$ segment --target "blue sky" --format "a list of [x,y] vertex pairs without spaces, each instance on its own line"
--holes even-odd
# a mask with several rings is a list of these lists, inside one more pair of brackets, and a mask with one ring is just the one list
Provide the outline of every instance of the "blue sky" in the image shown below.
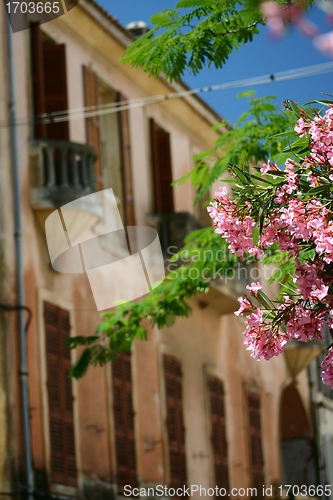
[[[233,52],[223,69],[205,68],[197,77],[187,73],[183,79],[188,85],[194,88],[235,81],[246,78],[255,77],[330,61],[330,59],[314,48],[311,41],[295,29],[291,30],[285,38],[279,41],[272,41],[266,27],[260,27],[260,33],[248,44]],[[283,100],[288,98],[298,101],[300,105],[309,100],[324,98],[322,92],[333,94],[333,72],[322,75],[313,76],[282,82],[273,82],[254,87],[258,96],[273,95],[277,96],[276,103],[282,106]],[[118,18],[119,23],[125,25],[132,21],[142,20],[148,23],[151,16],[162,9],[175,7],[176,0],[99,0],[103,7]],[[232,123],[236,121],[240,114],[248,109],[246,98],[236,98],[237,94],[248,89],[243,88],[217,91],[199,95],[204,99],[226,119]],[[306,17],[316,23],[322,32],[330,31],[333,27],[329,25],[325,15],[319,8],[313,7]]]

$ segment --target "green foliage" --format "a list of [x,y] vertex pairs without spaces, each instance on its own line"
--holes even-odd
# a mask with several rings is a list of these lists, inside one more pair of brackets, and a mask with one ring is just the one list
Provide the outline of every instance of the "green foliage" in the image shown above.
[[[179,80],[188,69],[196,76],[205,65],[221,68],[226,62],[233,51],[239,49],[242,45],[252,41],[254,36],[259,34],[258,26],[265,23],[260,8],[260,0],[182,0],[172,9],[166,9],[151,17],[152,29],[133,43],[127,49],[121,62],[130,64],[134,67],[140,67],[151,76],[163,76],[171,81]],[[305,10],[312,5],[314,0],[300,0],[297,5],[301,4]],[[286,4],[285,0],[275,0],[279,4]]]
[[[188,317],[192,310],[187,300],[198,294],[208,292],[210,282],[218,276],[223,276],[226,271],[234,267],[236,259],[234,255],[228,252],[226,244],[222,242],[220,237],[210,227],[192,233],[187,237],[185,246],[179,253],[173,256],[170,272],[164,282],[138,303],[127,303],[118,307],[115,311],[103,313],[103,320],[96,330],[96,335],[92,337],[75,337],[67,340],[72,348],[78,345],[86,347],[77,362],[71,368],[71,377],[79,378],[85,374],[89,365],[102,365],[115,359],[117,353],[130,350],[134,338],[143,340],[147,340],[147,331],[155,326],[159,328],[172,327],[177,317]],[[187,262],[179,267],[179,262]],[[219,256],[216,260],[217,251]]]
[[286,130],[290,129],[294,121],[294,115],[289,112],[280,112],[277,105],[271,103],[276,99],[273,95],[257,99],[254,91],[247,91],[237,96],[249,98],[250,109],[240,117],[234,128],[226,131],[220,136],[213,148],[194,157],[195,165],[191,172],[187,172],[183,177],[174,182],[175,185],[182,185],[190,179],[193,186],[199,191],[195,201],[196,204],[208,191],[211,185],[226,172],[230,164],[237,165],[266,161],[270,158],[274,161],[280,163],[284,157],[283,149],[287,146],[290,136],[282,137],[279,133],[284,134]]
[[[247,202],[251,203],[253,207],[251,215],[258,223],[260,227],[260,220],[269,216],[271,208],[274,204],[277,189],[279,189],[285,181],[287,174],[282,168],[280,171],[268,171],[264,177],[260,173],[260,167],[255,165],[250,169],[249,165],[243,164],[243,168],[231,164],[229,169],[232,173],[236,182],[233,190],[238,202],[240,212],[248,210]],[[310,153],[308,137],[298,137],[295,131],[286,131],[281,133],[277,133],[268,138],[268,142],[272,145],[269,148],[271,154],[266,158],[271,158],[277,165],[281,167],[289,157],[297,162],[304,159]],[[300,186],[301,190],[310,196],[317,195],[322,200],[326,197],[330,198],[330,191],[331,183],[328,178],[330,172],[327,172],[327,176],[323,178],[324,185],[314,188],[310,188],[308,183],[301,179]],[[284,124],[291,126],[295,121],[300,115],[300,108],[292,101],[290,101],[289,110],[291,112]],[[313,116],[314,112],[308,105],[307,111],[309,116]],[[301,171],[303,167],[299,167],[294,170],[296,174]],[[258,175],[253,174],[258,171]]]
[[[257,2],[249,2],[245,0],[181,0],[174,9],[167,9],[153,16],[151,20],[153,27],[149,32],[134,42],[126,51],[122,63],[130,62],[133,67],[141,67],[150,75],[158,76],[162,74],[171,81],[177,80],[184,75],[185,70],[190,70],[195,76],[207,62],[208,66],[213,65],[217,68],[222,68],[232,51],[252,40],[254,35],[259,33],[257,25],[264,22]],[[184,14],[184,9],[192,9]]]
[[[155,326],[162,328],[172,326],[178,317],[188,317],[192,310],[188,300],[201,293],[208,292],[210,283],[217,278],[223,278],[238,262],[238,258],[229,252],[226,242],[209,227],[190,233],[187,237],[183,249],[170,259],[169,266],[170,271],[163,283],[138,303],[127,303],[119,306],[115,311],[104,313],[102,322],[98,327],[94,336],[70,338],[69,342],[72,348],[79,346],[86,347],[71,371],[71,376],[78,378],[84,375],[89,365],[102,365],[115,359],[116,354],[124,350],[129,350],[134,339],[147,340],[148,331]],[[240,94],[250,99],[250,109],[238,121],[237,126],[220,136],[214,148],[195,157],[196,164],[193,170],[177,181],[178,186],[190,180],[192,184],[201,189],[200,196],[205,193],[212,183],[229,168],[237,178],[229,180],[235,183],[235,193],[247,192],[246,196],[254,190],[255,169],[249,165],[248,159],[255,161],[265,160],[272,156],[278,157],[284,154],[282,149],[287,147],[290,136],[284,131],[293,123],[290,114],[278,112],[277,106],[270,104],[274,97],[256,99],[254,91]],[[259,187],[263,202],[261,214],[266,210],[265,199],[269,200],[272,181],[263,181]],[[270,258],[275,256],[273,248]],[[241,167],[231,166],[241,163]],[[214,158],[216,163],[210,166]]]
[[[287,174],[282,168],[282,164],[289,158],[300,164],[293,171],[298,174],[303,170],[302,161],[310,154],[309,137],[298,137],[294,131],[287,131],[275,135],[272,139],[283,138],[288,141],[276,159],[276,163],[280,166],[280,171],[268,171],[265,176],[260,174],[260,168],[256,166],[252,168],[259,173],[255,175],[248,170],[234,166],[230,166],[230,170],[236,179],[234,193],[237,199],[239,214],[248,210],[247,202],[251,202],[252,208],[251,216],[258,224],[261,230],[263,226],[263,222],[268,219],[275,204],[276,191],[284,184]],[[269,281],[270,284],[277,280],[281,287],[277,300],[281,299],[284,293],[292,296],[297,292],[293,279],[295,275],[295,259],[287,252],[281,252],[273,245],[262,260],[262,264],[273,264],[277,269]],[[310,200],[314,197],[320,200],[322,204],[331,210],[333,209],[332,194],[332,184],[329,178],[331,170],[317,172],[313,167],[312,173],[320,178],[321,185],[312,188],[302,174],[299,186],[304,195],[305,200]],[[315,255],[315,242],[310,243],[305,241],[298,244],[301,250],[298,258],[301,263],[312,261]],[[328,105],[333,103],[329,101],[313,101],[302,107],[307,113],[311,120],[321,109],[311,108],[310,104]],[[300,109],[295,102],[289,101],[286,106],[297,119],[301,116]]]
[[[171,81],[179,80],[188,69],[195,75],[206,65],[221,68],[234,50],[247,43],[259,32],[258,26],[264,23],[259,0],[180,0],[174,9],[167,9],[150,18],[154,28],[137,40],[127,49],[122,62],[142,69],[155,77],[162,75]],[[227,245],[210,227],[189,235],[182,251],[172,259],[173,263],[188,261],[187,263],[173,269],[160,286],[138,303],[129,303],[121,305],[114,311],[102,314],[103,320],[93,336],[70,338],[69,343],[72,348],[83,349],[78,360],[72,368],[71,376],[78,378],[84,375],[89,365],[102,365],[115,359],[118,352],[130,349],[134,339],[146,339],[150,328],[156,326],[160,328],[172,326],[177,317],[187,317],[192,312],[188,300],[198,294],[208,291],[210,282],[235,266],[237,258],[227,251]],[[219,125],[224,131],[211,150],[196,156],[194,168],[173,184],[182,185],[190,180],[199,192],[195,202],[207,193],[213,182],[222,177],[228,169],[235,177],[231,179],[223,178],[223,182],[233,182],[235,194],[238,198],[251,199],[255,204],[256,215],[261,226],[271,207],[274,191],[284,173],[282,172],[274,178],[257,178],[254,163],[271,159],[281,164],[292,151],[295,157],[304,157],[307,149],[306,142],[295,138],[294,132],[289,132],[293,119],[290,115],[278,112],[277,106],[272,104],[273,96],[257,99],[251,90],[239,95],[250,99],[250,110],[242,115],[233,129],[226,123]],[[286,289],[291,286],[289,278],[294,270],[286,255],[277,253],[272,247],[265,259],[280,266],[283,271],[283,282]],[[260,291],[260,298],[270,306],[269,299]],[[314,0],[303,0],[305,10]],[[296,114],[300,111],[293,102],[290,107]],[[215,258],[223,250],[223,260]],[[317,195],[326,196],[327,190],[323,190]],[[277,0],[280,5],[285,0]]]

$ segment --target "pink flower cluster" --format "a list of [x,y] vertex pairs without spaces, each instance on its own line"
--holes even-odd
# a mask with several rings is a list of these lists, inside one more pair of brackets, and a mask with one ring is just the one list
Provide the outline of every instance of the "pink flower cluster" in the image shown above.
[[248,346],[247,350],[251,350],[251,356],[259,360],[261,357],[267,360],[282,353],[284,346],[287,342],[288,337],[283,333],[272,328],[270,324],[265,321],[265,312],[258,307],[256,311],[250,314],[245,321],[247,328],[244,334],[245,336],[244,344]]
[[[213,202],[208,208],[208,212],[211,218],[213,218],[217,227],[216,232],[226,239],[229,245],[229,249],[239,257],[241,257],[245,253],[255,254],[252,234],[253,229],[256,225],[251,216],[239,217],[237,215],[237,202],[231,200],[226,187],[221,187],[216,194],[217,201]],[[250,212],[251,208],[252,207],[248,207]]]
[[296,259],[296,269],[295,276],[293,282],[298,284],[299,292],[304,300],[309,299],[313,301],[321,301],[327,296],[329,287],[325,284],[323,280],[318,273],[316,267],[307,263],[302,264]]
[[[226,187],[221,187],[208,209],[216,227],[215,231],[226,239],[231,252],[241,258],[245,254],[261,259],[265,250],[276,243],[281,251],[286,251],[295,263],[295,274],[293,280],[297,291],[292,300],[286,296],[284,302],[267,310],[267,303],[262,298],[260,283],[254,283],[247,287],[252,295],[263,307],[255,306],[249,297],[239,298],[240,308],[235,314],[242,315],[247,314],[245,337],[244,342],[254,357],[268,359],[281,353],[288,339],[294,338],[304,342],[317,338],[322,339],[326,313],[329,313],[328,320],[329,327],[333,327],[333,296],[329,289],[333,284],[333,274],[331,270],[333,259],[333,213],[330,209],[330,202],[307,194],[308,189],[331,183],[333,179],[333,106],[322,116],[315,114],[313,119],[303,110],[295,128],[297,134],[308,138],[310,154],[297,163],[291,159],[286,160],[283,178],[279,168],[269,161],[261,167],[261,174],[265,176],[269,175],[276,179],[281,179],[274,188],[274,203],[264,219],[261,234],[256,237],[258,223],[253,200],[232,200]],[[331,349],[322,366],[324,370],[323,381],[333,387],[333,350]],[[302,250],[307,246],[314,253],[306,260],[302,256]],[[285,310],[281,322],[274,322],[273,317]],[[308,186],[304,192],[304,182]]]
[[[305,35],[312,39],[314,47],[318,50],[329,56],[333,57],[333,31],[321,35],[317,26],[305,18],[304,14],[302,14],[302,4],[296,5],[291,3],[288,5],[279,5],[272,1],[266,1],[261,4],[261,9],[264,15],[266,23],[273,38],[279,39],[285,35],[287,30],[287,23],[293,24],[295,26]],[[328,18],[331,23],[332,20],[332,13]]]
[[322,332],[325,322],[324,316],[319,316],[313,311],[304,307],[301,305],[297,305],[294,310],[292,315],[286,325],[287,335],[288,333],[288,338],[295,338],[303,342],[306,342],[315,338],[321,341],[324,337],[324,333]]

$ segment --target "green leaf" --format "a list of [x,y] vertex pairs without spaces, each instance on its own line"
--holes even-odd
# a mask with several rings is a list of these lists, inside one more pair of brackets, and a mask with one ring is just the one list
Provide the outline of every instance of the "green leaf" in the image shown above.
[[72,366],[69,373],[69,377],[78,379],[82,377],[86,372],[88,368],[92,358],[92,349],[90,348],[86,348],[83,352],[78,361],[72,365]]
[[323,185],[311,188],[308,190],[307,195],[314,195],[322,193],[326,191],[328,192],[329,190],[329,188],[327,184],[325,184]]
[[257,294],[257,298],[262,305],[267,309],[271,309],[275,310],[274,304],[273,304],[267,296],[262,290],[258,290]]
[[170,16],[163,12],[161,12],[159,13],[154,15],[150,18],[150,22],[154,25],[161,25],[165,27],[174,24],[174,21]]
[[247,90],[247,91],[237,94],[236,98],[248,97],[256,94],[257,93],[253,90]]
[[211,7],[216,8],[216,3],[212,0],[181,0],[181,1],[177,3],[175,7],[178,8],[183,8],[202,7]]

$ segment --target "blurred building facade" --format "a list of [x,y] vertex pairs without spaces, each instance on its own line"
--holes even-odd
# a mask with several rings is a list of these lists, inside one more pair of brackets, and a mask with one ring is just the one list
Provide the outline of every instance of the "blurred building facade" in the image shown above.
[[[243,323],[232,314],[238,308],[235,291],[229,285],[216,285],[207,295],[192,300],[193,314],[189,319],[179,319],[172,328],[150,330],[147,342],[135,341],[131,353],[121,355],[112,366],[93,368],[79,381],[68,379],[69,369],[77,354],[65,347],[63,341],[69,336],[92,335],[101,320],[86,275],[57,274],[51,267],[45,237],[44,224],[47,216],[67,202],[98,190],[113,188],[124,225],[155,225],[159,229],[163,248],[178,244],[187,232],[208,222],[204,210],[192,208],[195,194],[190,186],[171,187],[170,183],[190,170],[193,156],[213,146],[220,133],[211,129],[222,119],[199,98],[192,96],[96,116],[84,115],[64,121],[25,121],[25,117],[143,98],[186,89],[182,83],[169,85],[160,78],[150,78],[140,70],[118,64],[124,50],[133,40],[132,36],[92,0],[83,0],[71,12],[40,27],[31,19],[31,29],[13,35],[13,59],[17,116],[25,122],[17,127],[17,147],[20,177],[25,304],[33,313],[26,339],[28,358],[28,378],[31,444],[36,491],[66,497],[93,499],[121,496],[126,485],[141,487],[200,485],[204,488],[244,488],[246,498],[252,495],[246,489],[256,487],[262,497],[262,485],[280,484],[287,473],[290,450],[305,450],[297,466],[304,472],[297,484],[317,482],[314,447],[315,429],[310,410],[311,399],[306,371],[302,371],[293,385],[283,356],[266,363],[253,361],[243,344]],[[0,311],[0,483],[2,492],[17,492],[25,483],[19,376],[19,344],[16,312]],[[1,304],[17,304],[14,203],[10,128],[1,127],[0,217],[1,234],[0,249]],[[8,122],[9,82],[8,70],[1,71],[0,117],[3,123]],[[1,29],[0,68],[9,68],[5,11],[1,4]]]

